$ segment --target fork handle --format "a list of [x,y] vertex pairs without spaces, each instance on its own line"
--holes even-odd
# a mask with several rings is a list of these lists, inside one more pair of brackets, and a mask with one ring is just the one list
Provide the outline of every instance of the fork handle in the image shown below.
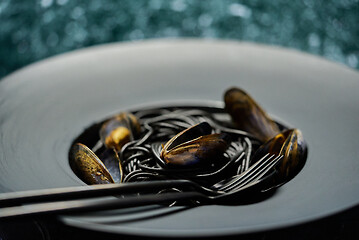
[[192,200],[205,198],[205,195],[197,192],[178,192],[174,193],[169,193],[128,196],[121,198],[108,197],[104,198],[88,200],[89,199],[44,203],[30,204],[21,206],[2,208],[0,212],[0,220],[11,219],[39,216],[45,216],[57,214],[72,214],[91,211],[115,209],[134,207],[156,204],[167,204],[175,201],[186,200]]
[[0,193],[0,207],[6,207],[29,203],[57,201],[81,199],[124,194],[135,193],[154,193],[167,188],[178,188],[182,189],[190,187],[195,187],[194,183],[187,180],[160,180],[154,181],[130,183],[110,184],[105,184],[85,186],[79,186],[58,188],[34,190],[16,192]]

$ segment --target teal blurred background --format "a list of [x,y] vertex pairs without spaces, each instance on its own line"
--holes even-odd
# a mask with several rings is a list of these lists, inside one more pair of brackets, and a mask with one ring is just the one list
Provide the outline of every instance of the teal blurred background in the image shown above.
[[343,0],[339,1],[331,0],[296,0],[292,1],[284,0],[277,1],[263,0],[242,1],[226,0],[129,0],[125,1],[115,0],[102,1],[98,0],[35,0],[22,1],[0,0],[0,79],[17,69],[36,61],[58,54],[85,47],[104,43],[141,40],[145,39],[190,37],[239,40],[282,46],[296,49],[318,55],[343,64],[355,69],[359,69],[359,0]]

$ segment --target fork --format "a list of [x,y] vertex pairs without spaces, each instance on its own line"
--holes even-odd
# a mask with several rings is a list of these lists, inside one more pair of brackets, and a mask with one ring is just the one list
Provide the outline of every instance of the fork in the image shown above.
[[[168,180],[145,182],[112,184],[72,187],[52,189],[38,190],[0,194],[0,206],[13,206],[2,208],[0,212],[0,219],[58,214],[75,213],[99,210],[104,210],[148,205],[153,204],[163,204],[175,201],[184,200],[201,200],[209,203],[243,193],[262,182],[265,177],[280,160],[282,156],[267,154],[253,165],[246,171],[241,174],[235,176],[221,187],[206,188],[190,180]],[[153,192],[174,187],[183,191],[157,194]],[[105,197],[108,198],[93,199],[82,199],[80,198],[84,198]],[[120,198],[107,197],[109,196],[121,194]],[[81,199],[80,200],[70,200],[72,199]],[[20,206],[13,205],[25,204]],[[137,194],[141,191],[141,195]]]
[[[255,163],[249,168],[245,171],[240,174],[233,176],[229,181],[225,180],[226,183],[217,188],[218,190],[226,192],[237,189],[239,189],[251,183],[263,178],[264,175],[277,164],[279,160],[281,160],[283,156],[279,155],[280,156],[272,155],[268,153]],[[217,183],[214,187],[216,188]]]

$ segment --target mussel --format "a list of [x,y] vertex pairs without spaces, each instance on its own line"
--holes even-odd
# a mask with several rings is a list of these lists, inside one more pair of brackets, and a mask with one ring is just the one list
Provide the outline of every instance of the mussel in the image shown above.
[[120,159],[119,155],[116,150],[111,148],[111,149],[106,148],[105,150],[95,152],[98,157],[106,167],[110,173],[113,179],[116,183],[118,183],[122,182],[124,176],[122,166],[122,161],[120,161]]
[[133,114],[124,112],[117,115],[105,122],[102,126],[100,130],[100,138],[107,148],[114,148],[119,152],[123,146],[127,143],[133,140],[140,132],[140,125],[137,119]]
[[168,141],[163,147],[161,154],[161,158],[170,166],[197,166],[201,165],[204,166],[212,163],[222,155],[229,146],[229,140],[227,134],[219,134],[217,133],[211,134],[212,130],[211,126],[207,122],[203,122],[186,129],[179,133]]
[[270,139],[276,135],[281,131],[278,126],[268,115],[255,101],[254,99],[241,89],[237,88],[231,88],[226,91],[224,95],[225,107],[226,111],[230,114],[237,128],[249,132],[261,141],[264,142]]
[[[85,145],[80,143],[75,143],[70,150],[70,163],[71,167],[74,171],[79,177],[81,179],[86,183],[91,185],[94,184],[101,184],[114,183],[114,179],[112,177],[110,173],[104,164],[94,152]],[[118,157],[117,153],[112,149],[107,150],[113,152],[107,154],[113,154],[113,156]],[[122,169],[119,163],[120,174],[122,177]]]
[[263,156],[268,153],[272,154],[283,155],[282,159],[279,163],[277,167],[277,171],[275,179],[275,184],[279,185],[288,181],[292,178],[301,170],[304,165],[305,161],[307,157],[307,145],[300,130],[296,129],[288,129],[278,134],[274,137],[259,147],[257,151],[254,154],[252,159],[254,160],[259,159]]

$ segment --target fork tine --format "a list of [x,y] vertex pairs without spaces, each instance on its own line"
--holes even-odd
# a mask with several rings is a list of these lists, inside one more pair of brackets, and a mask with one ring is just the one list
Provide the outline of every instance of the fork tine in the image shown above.
[[256,184],[260,182],[263,176],[267,174],[280,160],[284,156],[278,156],[272,160],[269,164],[265,166],[256,174],[250,178],[245,181],[243,181],[231,189],[233,191],[239,191],[243,188],[247,188],[247,185],[249,185],[256,182]]
[[238,181],[241,181],[249,176],[258,168],[259,168],[262,163],[270,160],[273,156],[269,156],[271,155],[268,153],[255,163],[248,169],[240,174],[233,177],[230,181],[226,183],[222,186],[217,189],[221,190],[225,189],[235,184],[237,184]]
[[281,158],[282,157],[278,156],[273,159],[271,158],[276,155],[271,155],[271,157],[260,165],[259,167],[251,172],[251,174],[248,174],[246,178],[244,178],[240,181],[238,181],[234,186],[233,184],[229,190],[238,189],[239,189],[255,181],[259,180],[273,168]]
[[226,184],[220,188],[220,190],[225,191],[229,191],[235,188],[239,188],[252,181],[257,178],[258,179],[268,172],[279,160],[277,155],[277,157],[276,158],[274,154],[272,155],[267,154],[263,157],[247,170],[227,184]]

